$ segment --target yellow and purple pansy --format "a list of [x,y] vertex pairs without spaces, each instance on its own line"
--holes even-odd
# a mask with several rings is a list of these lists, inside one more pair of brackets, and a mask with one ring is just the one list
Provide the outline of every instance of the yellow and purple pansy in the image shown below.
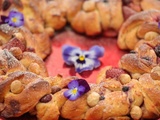
[[77,99],[81,96],[88,92],[90,89],[90,87],[86,80],[82,79],[78,79],[74,80],[73,79],[70,83],[69,81],[68,88],[69,89],[64,92],[64,96],[70,100],[73,101]]
[[24,25],[24,18],[23,14],[17,11],[13,10],[11,11],[10,11],[8,16],[1,16],[1,20],[2,20],[1,24],[8,24],[10,26],[15,27],[19,27]]
[[90,48],[88,51],[82,50],[80,48],[67,45],[64,45],[62,48],[62,55],[64,60],[67,65],[74,65],[75,69],[77,73],[80,73],[84,71],[92,70],[100,66],[101,64],[101,62],[97,59],[103,56],[104,54],[104,48],[100,46],[96,45]]

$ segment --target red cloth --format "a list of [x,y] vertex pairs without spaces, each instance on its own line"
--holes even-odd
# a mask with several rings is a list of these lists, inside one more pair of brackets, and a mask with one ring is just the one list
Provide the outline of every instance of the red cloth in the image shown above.
[[[50,76],[54,76],[58,74],[60,74],[65,77],[70,76],[78,76],[79,78],[83,78],[87,80],[87,81],[91,83],[95,83],[97,75],[100,69],[101,68],[109,65],[117,67],[118,66],[118,62],[122,55],[126,52],[119,49],[117,45],[117,40],[114,38],[108,38],[100,36],[94,37],[87,37],[83,35],[77,34],[74,32],[68,30],[68,31],[63,32],[55,36],[52,41],[52,51],[53,51],[50,56],[46,59],[46,66],[48,70]],[[88,50],[90,48],[94,45],[99,45],[104,47],[105,49],[105,53],[104,55],[100,60],[102,64],[101,67],[98,68],[91,71],[86,71],[80,74],[75,72],[75,70],[73,66],[67,66],[64,62],[62,56],[62,47],[64,44],[68,44],[73,46],[77,46],[84,50]]]

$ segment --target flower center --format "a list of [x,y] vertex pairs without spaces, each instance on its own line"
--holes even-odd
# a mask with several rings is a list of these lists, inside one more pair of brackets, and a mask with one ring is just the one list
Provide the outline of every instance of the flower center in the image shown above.
[[73,88],[75,89],[72,89],[72,94],[74,94],[74,96],[77,92],[77,88]]
[[79,56],[79,60],[82,61],[86,60],[85,59],[85,57],[83,56]]
[[12,17],[12,22],[16,23],[17,22],[17,18],[15,16],[13,19]]

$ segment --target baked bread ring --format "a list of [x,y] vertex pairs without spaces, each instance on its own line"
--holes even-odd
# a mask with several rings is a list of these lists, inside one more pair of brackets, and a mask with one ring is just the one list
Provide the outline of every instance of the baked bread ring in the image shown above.
[[149,41],[142,40],[137,43],[135,49],[130,53],[126,54],[122,56],[119,62],[119,66],[124,69],[132,73],[139,73],[141,74],[151,72],[152,68],[158,65],[159,65],[159,60],[158,62],[159,55],[158,57],[158,52],[157,50],[160,42],[160,38],[159,36],[154,39]]
[[[148,1],[134,0],[126,4],[126,1],[118,0],[110,0],[106,1],[96,0],[81,1],[77,0],[56,0],[52,1],[40,0],[29,1],[22,0],[17,2],[16,0],[2,0],[11,3],[7,8],[1,0],[2,9],[1,14],[7,16],[10,10],[15,9],[21,12],[25,15],[26,19],[24,26],[18,29],[15,28],[9,29],[4,24],[0,25],[0,76],[0,115],[6,118],[14,117],[18,117],[26,113],[30,113],[35,116],[40,120],[57,120],[62,118],[67,119],[90,120],[94,119],[98,120],[113,119],[117,120],[142,119],[158,119],[160,115],[159,88],[159,80],[160,76],[159,69],[159,34],[160,32],[158,27],[160,20],[160,14],[159,10],[154,10],[142,11],[146,9],[153,8],[154,5],[149,6]],[[119,66],[121,68],[116,68],[111,66],[107,66],[97,75],[97,84],[89,84],[91,90],[74,101],[67,99],[64,95],[65,91],[68,90],[67,85],[78,78],[73,76],[66,78],[60,75],[49,77],[43,59],[47,57],[51,51],[50,44],[50,37],[54,35],[54,30],[60,30],[67,26],[67,22],[76,32],[91,36],[95,36],[101,34],[112,37],[118,36],[118,44],[121,49],[135,50],[133,52],[125,55],[120,59]],[[129,6],[132,11],[126,16],[125,10]],[[138,73],[138,77],[133,76]],[[152,3],[160,3],[155,1]],[[40,14],[42,11],[42,17]]]
[[133,50],[136,44],[139,40],[144,39],[146,34],[151,31],[154,33],[160,34],[160,29],[158,27],[158,22],[160,14],[160,11],[156,10],[147,10],[149,11],[145,11],[135,14],[128,18],[122,26],[119,32],[118,39],[117,43],[120,48],[122,49],[126,49]]
[[[8,78],[1,82],[0,83],[0,87],[1,91],[0,96],[1,105],[2,103],[0,110],[1,108],[1,115],[7,118],[12,117],[17,117],[22,115],[30,110],[34,108],[34,106],[38,103],[39,99],[45,95],[46,94],[50,93],[50,87],[49,83],[42,78],[39,77],[35,74],[30,72],[26,72],[18,71],[12,73],[5,77],[7,77]],[[34,95],[34,100],[33,98]]]

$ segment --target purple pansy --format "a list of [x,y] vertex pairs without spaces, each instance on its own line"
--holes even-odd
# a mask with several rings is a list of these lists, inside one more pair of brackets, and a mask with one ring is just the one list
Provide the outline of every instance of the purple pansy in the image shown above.
[[92,47],[87,51],[81,50],[80,48],[67,45],[64,45],[62,48],[62,52],[63,58],[66,64],[69,65],[74,65],[74,66],[76,70],[76,72],[80,73],[84,71],[93,70],[95,68],[99,67],[101,64],[99,60],[97,59],[103,56],[104,54],[104,48],[97,45],[96,45]]
[[160,16],[158,16],[157,19],[158,25],[159,30],[160,28]]
[[75,100],[86,93],[90,90],[90,87],[86,80],[82,79],[78,79],[71,81],[68,85],[68,90],[64,92],[64,96],[70,100],[72,101]]
[[4,24],[8,24],[10,26],[15,27],[19,27],[24,25],[24,18],[23,14],[17,11],[10,11],[9,15],[7,16],[1,16],[1,18],[2,22],[0,23]]

